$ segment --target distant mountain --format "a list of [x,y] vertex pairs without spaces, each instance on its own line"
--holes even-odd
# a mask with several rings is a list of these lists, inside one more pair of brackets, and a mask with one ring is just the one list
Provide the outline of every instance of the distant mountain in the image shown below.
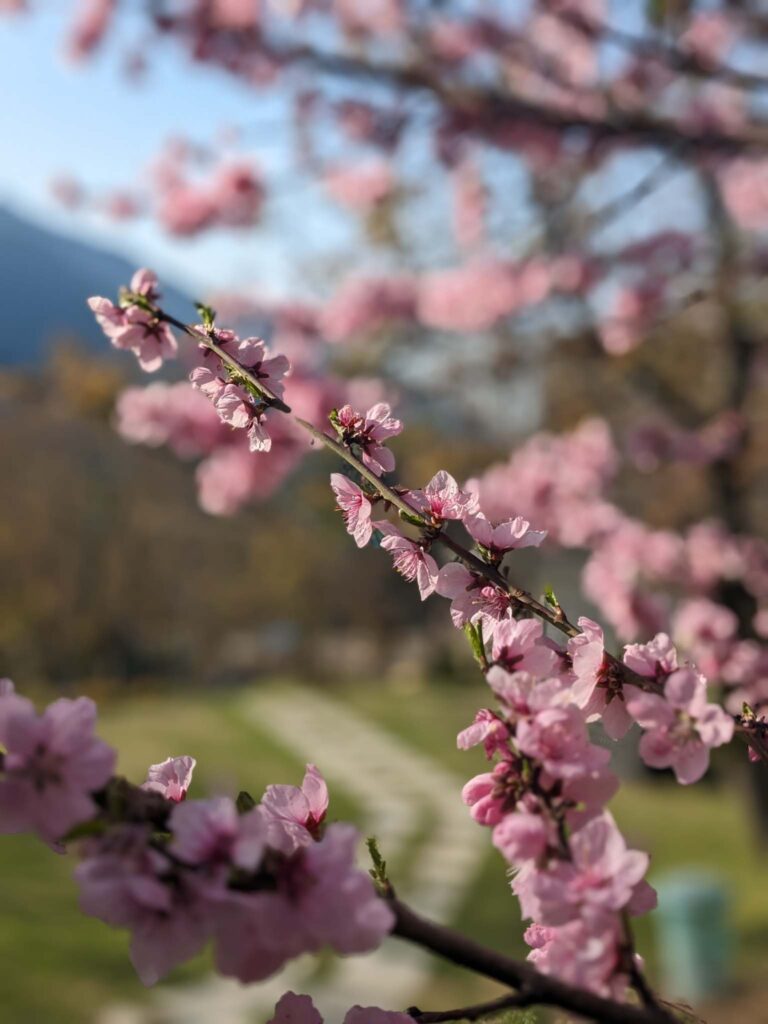
[[[0,365],[24,365],[39,361],[53,340],[63,335],[76,336],[86,345],[102,353],[106,351],[103,337],[85,303],[87,296],[95,294],[115,296],[119,285],[127,283],[135,267],[119,256],[70,237],[53,232],[23,219],[6,209],[0,207]],[[178,292],[165,288],[164,295],[169,311],[189,315],[189,301]]]

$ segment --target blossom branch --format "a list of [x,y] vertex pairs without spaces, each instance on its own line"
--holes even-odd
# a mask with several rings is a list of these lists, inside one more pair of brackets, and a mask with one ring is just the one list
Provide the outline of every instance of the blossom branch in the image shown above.
[[[564,983],[550,976],[542,974],[530,966],[507,957],[483,946],[453,930],[423,918],[398,899],[390,903],[396,917],[393,934],[429,950],[442,958],[518,990],[527,1004],[549,1005],[573,1012],[602,1024],[671,1024],[675,1017],[662,1007],[642,1007],[616,1002]],[[458,1019],[454,1017],[427,1015],[415,1018],[421,1022]]]
[[531,1005],[531,998],[526,991],[522,990],[518,993],[482,1003],[446,1011],[421,1011],[415,1007],[409,1008],[408,1013],[418,1024],[438,1024],[450,1021],[477,1021],[505,1010],[525,1007]]
[[[465,566],[507,595],[514,604],[540,619],[570,638],[581,636],[581,630],[570,621],[560,605],[550,607],[510,581],[497,566],[483,560],[465,546],[448,535],[442,523],[436,527],[430,518],[404,498],[402,493],[386,483],[347,446],[305,420],[293,414],[289,406],[271,391],[269,387],[218,344],[213,332],[181,321],[169,315],[157,306],[152,306],[152,312],[159,320],[171,325],[214,353],[236,378],[244,378],[270,408],[289,416],[299,427],[352,467],[375,491],[377,495],[425,532],[431,543],[439,542],[453,552]],[[735,716],[736,731],[746,740],[755,758],[768,762],[768,725],[752,715]],[[614,655],[605,651],[605,668],[620,681],[653,693],[663,693],[663,685],[658,681],[637,673]]]

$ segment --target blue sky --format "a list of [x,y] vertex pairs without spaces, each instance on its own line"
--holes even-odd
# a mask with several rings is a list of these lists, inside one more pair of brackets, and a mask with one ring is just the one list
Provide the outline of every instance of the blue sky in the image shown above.
[[[297,203],[310,186],[290,175],[288,130],[281,126],[285,115],[278,102],[242,86],[211,68],[188,70],[186,61],[173,46],[166,46],[142,83],[127,82],[113,47],[83,65],[70,65],[61,50],[71,4],[40,3],[33,17],[0,17],[0,137],[3,141],[0,163],[0,202],[63,233],[73,233],[123,253],[136,262],[151,262],[163,273],[197,290],[258,283],[278,292],[289,291],[296,273],[295,257],[297,241],[305,254],[347,234],[349,227],[316,204]],[[156,154],[167,137],[184,132],[205,143],[224,125],[253,124],[254,156],[267,173],[281,181],[271,198],[263,230],[248,233],[216,232],[194,240],[172,241],[147,222],[116,226],[98,215],[69,214],[50,197],[49,182],[56,174],[69,172],[97,190],[132,184],[143,166]],[[135,28],[129,17],[121,23],[128,35]]]
[[[327,290],[331,274],[325,260],[332,251],[349,254],[359,232],[353,219],[322,202],[319,188],[291,171],[292,150],[287,114],[279,98],[244,87],[212,68],[196,67],[191,73],[180,51],[169,45],[152,60],[147,78],[139,84],[127,82],[120,68],[121,45],[113,45],[85,64],[72,67],[61,54],[71,4],[60,0],[40,0],[32,17],[0,17],[0,137],[3,141],[0,169],[0,202],[65,233],[75,234],[126,255],[133,263],[145,263],[199,295],[213,288],[255,288],[260,292],[281,294]],[[170,135],[183,133],[207,143],[223,125],[252,125],[253,155],[274,184],[262,225],[256,231],[209,233],[199,239],[171,240],[147,221],[118,226],[96,215],[71,214],[61,209],[49,195],[49,182],[55,174],[71,172],[98,192],[119,184],[130,185]],[[668,225],[670,210],[676,228],[696,223],[690,181],[679,175],[661,194],[615,227],[616,240]],[[593,192],[601,203],[628,186],[659,158],[644,161],[635,156],[623,159],[602,176]],[[445,212],[437,208],[408,228],[416,252],[419,242],[445,232]],[[521,192],[519,202],[504,204],[511,209],[511,238],[522,237],[531,222]],[[135,38],[137,23],[129,16],[122,16],[116,41]],[[422,176],[426,153],[405,154],[416,177]],[[504,176],[508,198],[510,180],[508,167]]]

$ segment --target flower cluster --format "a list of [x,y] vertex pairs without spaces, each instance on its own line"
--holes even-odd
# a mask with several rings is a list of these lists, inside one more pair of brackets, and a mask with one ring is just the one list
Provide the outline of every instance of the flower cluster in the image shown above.
[[141,788],[114,778],[115,751],[93,735],[96,711],[90,699],[56,700],[39,716],[29,701],[17,695],[9,679],[0,681],[0,742],[4,749],[0,771],[1,832],[33,831],[60,850],[62,842],[80,840],[81,860],[75,872],[83,912],[131,932],[131,959],[142,982],[150,985],[213,941],[218,971],[244,981],[263,980],[291,958],[328,947],[343,955],[374,950],[394,925],[393,913],[377,895],[370,877],[354,865],[358,834],[351,825],[335,823],[327,827],[328,790],[316,767],[309,764],[301,787],[270,785],[258,805],[245,793],[236,803],[227,797],[186,800],[196,761],[189,756],[171,757],[151,767]]
[[[264,395],[281,398],[284,393],[282,379],[291,368],[286,356],[267,357],[264,341],[257,338],[239,339],[233,332],[212,330],[212,336],[220,349],[248,374],[248,379],[229,367],[220,356],[204,345],[200,346],[201,364],[193,369],[189,378],[193,386],[201,391],[212,403],[221,421],[234,428],[246,429],[250,451],[269,452],[272,445],[272,439],[266,427],[266,416],[270,401]],[[263,394],[255,394],[249,378],[258,380],[266,389]]]
[[158,370],[165,360],[174,358],[177,352],[176,340],[168,324],[159,317],[154,307],[159,298],[157,276],[149,270],[141,269],[134,274],[128,292],[124,293],[119,307],[104,297],[90,297],[88,303],[102,329],[115,348],[133,351],[142,369],[151,372]]

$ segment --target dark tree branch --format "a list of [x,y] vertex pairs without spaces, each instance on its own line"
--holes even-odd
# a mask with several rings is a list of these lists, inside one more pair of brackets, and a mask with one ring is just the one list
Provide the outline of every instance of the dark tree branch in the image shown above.
[[[556,1006],[602,1024],[673,1024],[675,1017],[663,1007],[644,1007],[621,1003],[601,997],[543,974],[529,964],[513,960],[495,951],[482,946],[453,930],[424,919],[395,898],[390,904],[396,915],[394,935],[416,944],[457,965],[497,981],[518,991],[527,1004]],[[421,1016],[420,1021],[450,1020],[455,1018],[435,1016]]]
[[522,989],[519,993],[503,997],[483,1003],[445,1011],[422,1011],[415,1007],[408,1008],[407,1014],[420,1024],[439,1024],[452,1021],[469,1021],[474,1022],[508,1009],[521,1008],[531,1005],[531,997]]

